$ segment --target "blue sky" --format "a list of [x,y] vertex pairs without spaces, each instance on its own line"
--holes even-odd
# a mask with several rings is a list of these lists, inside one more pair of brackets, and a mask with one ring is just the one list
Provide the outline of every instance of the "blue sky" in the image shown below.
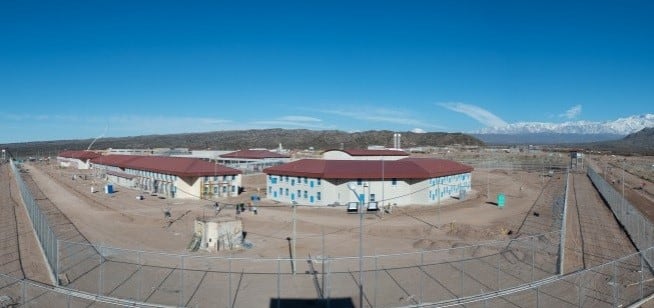
[[586,2],[526,1],[330,1],[264,2],[242,1],[25,1],[0,1],[0,143],[134,135],[280,127],[356,131],[370,130],[471,132],[486,127],[518,122],[604,121],[653,112],[654,79],[654,1],[590,1]]

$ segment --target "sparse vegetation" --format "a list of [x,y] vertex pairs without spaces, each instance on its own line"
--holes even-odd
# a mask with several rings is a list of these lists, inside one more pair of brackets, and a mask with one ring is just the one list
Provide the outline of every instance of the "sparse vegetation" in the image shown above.
[[[293,130],[279,129],[266,129],[262,130],[224,131],[215,132],[141,136],[114,138],[103,138],[96,141],[92,149],[121,148],[175,148],[235,150],[250,148],[275,148],[281,143],[285,148],[296,149],[307,149],[312,147],[316,150],[338,148],[342,145],[346,148],[364,148],[370,145],[392,146],[393,131],[371,131],[351,133],[334,130],[319,131],[300,129]],[[81,140],[67,140],[34,142],[7,144],[1,146],[11,150],[16,157],[35,156],[54,156],[60,151],[67,149],[75,150],[86,149],[93,139],[83,139]],[[439,132],[423,133],[402,132],[402,146],[406,148],[424,146],[444,146],[456,144],[465,145],[483,145],[482,141],[472,136],[460,133],[443,133]]]

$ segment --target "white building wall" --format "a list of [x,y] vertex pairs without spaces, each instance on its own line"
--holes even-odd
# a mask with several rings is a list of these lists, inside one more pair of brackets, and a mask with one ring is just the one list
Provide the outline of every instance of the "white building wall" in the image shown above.
[[294,201],[303,205],[330,205],[334,204],[345,205],[351,202],[358,202],[358,196],[348,188],[352,184],[357,194],[364,194],[366,203],[373,201],[378,202],[378,206],[387,205],[407,206],[412,204],[421,205],[428,205],[437,203],[453,196],[458,197],[462,189],[468,193],[471,189],[471,173],[455,175],[418,181],[396,179],[376,180],[329,180],[289,176],[267,175],[267,199],[289,204]]
[[[189,199],[198,199],[202,197],[219,197],[238,196],[239,188],[241,185],[242,178],[240,174],[235,175],[217,176],[218,180],[214,182],[214,177],[179,177],[174,175],[135,169],[127,169],[123,170],[117,167],[97,164],[93,167],[101,170],[118,172],[130,174],[136,176],[132,181],[114,176],[106,177],[115,184],[130,188],[134,188],[170,198]],[[203,194],[205,187],[210,189],[212,193],[215,185],[221,192],[218,194]]]
[[387,155],[381,156],[352,156],[345,152],[341,151],[334,150],[332,151],[327,151],[323,153],[323,159],[328,160],[375,160],[380,161],[378,160],[392,161],[402,159],[408,156],[385,156]]
[[90,164],[88,160],[84,161],[79,159],[63,157],[57,157],[60,166],[66,168],[71,167],[71,166],[76,168],[80,170],[85,170],[90,168]]

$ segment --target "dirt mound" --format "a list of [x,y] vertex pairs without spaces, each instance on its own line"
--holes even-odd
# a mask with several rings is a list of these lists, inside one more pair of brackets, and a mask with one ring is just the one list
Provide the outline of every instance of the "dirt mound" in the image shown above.
[[417,249],[421,249],[425,250],[430,249],[436,244],[432,241],[427,239],[421,239],[416,241],[415,241],[412,246],[413,248]]
[[507,175],[509,174],[508,171],[504,170],[496,169],[490,171],[491,174],[498,174]]

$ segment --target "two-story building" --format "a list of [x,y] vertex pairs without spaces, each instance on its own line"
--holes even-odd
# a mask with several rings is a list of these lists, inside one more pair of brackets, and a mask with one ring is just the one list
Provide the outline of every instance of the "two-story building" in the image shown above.
[[395,160],[304,159],[278,166],[271,167],[264,170],[267,176],[267,199],[287,203],[296,203],[306,205],[342,205],[364,200],[366,204],[381,205],[426,205],[435,204],[444,199],[464,194],[471,190],[471,177],[472,167],[450,160],[426,158],[404,158]]
[[98,157],[92,160],[93,168],[102,171],[109,182],[135,189],[172,198],[189,199],[212,199],[238,195],[241,184],[241,171],[236,169],[223,166],[219,164],[193,158],[153,156],[118,155],[108,155]]

